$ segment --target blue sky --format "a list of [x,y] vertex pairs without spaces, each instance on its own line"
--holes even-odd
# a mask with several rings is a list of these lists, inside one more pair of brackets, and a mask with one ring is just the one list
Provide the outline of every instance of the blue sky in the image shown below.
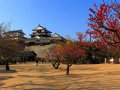
[[[91,7],[93,7],[94,2],[98,4],[99,4],[103,1],[101,0],[0,0],[0,23],[3,22],[8,23],[6,22],[11,22],[11,29],[21,29],[25,32],[27,37],[32,33],[32,29],[36,28],[38,24],[39,24],[47,28],[48,30],[53,32],[54,33],[52,34],[57,33],[63,36],[64,38],[66,35],[70,35],[74,40],[76,37],[76,32],[86,32],[84,31],[88,29],[87,23],[86,25],[88,18],[88,14],[90,13],[88,9]],[[106,0],[104,1],[108,2],[111,0]],[[120,0],[116,0],[119,2]]]

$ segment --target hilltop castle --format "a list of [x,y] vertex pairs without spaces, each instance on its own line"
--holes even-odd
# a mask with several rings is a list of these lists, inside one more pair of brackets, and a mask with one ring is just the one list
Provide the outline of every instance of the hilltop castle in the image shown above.
[[55,34],[52,35],[52,32],[43,27],[44,26],[39,25],[34,29],[32,30],[32,34],[30,34],[31,38],[26,38],[24,37],[25,33],[21,30],[16,30],[10,31],[5,33],[5,35],[6,35],[10,34],[9,35],[14,37],[14,39],[19,39],[24,42],[24,51],[34,51],[37,55],[37,57],[42,57],[44,58],[46,53],[50,51],[48,50],[55,45],[56,45],[60,42],[64,42],[66,39],[61,36],[60,35],[55,33]]
[[51,35],[52,32],[47,30],[47,29],[40,25],[38,25],[38,27],[32,30],[32,34],[30,36],[32,37],[25,40],[26,47],[27,46],[40,45],[40,46],[45,45],[55,44],[55,43],[59,42],[63,42],[65,39],[61,36],[55,33],[54,35]]

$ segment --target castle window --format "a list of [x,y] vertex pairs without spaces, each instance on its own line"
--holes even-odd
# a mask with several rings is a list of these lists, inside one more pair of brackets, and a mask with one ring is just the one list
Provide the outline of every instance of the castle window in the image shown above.
[[20,36],[21,37],[23,37],[22,33]]
[[44,30],[41,30],[41,32],[44,32]]
[[18,36],[18,34],[16,33],[13,35]]
[[37,33],[40,33],[42,31],[37,31]]

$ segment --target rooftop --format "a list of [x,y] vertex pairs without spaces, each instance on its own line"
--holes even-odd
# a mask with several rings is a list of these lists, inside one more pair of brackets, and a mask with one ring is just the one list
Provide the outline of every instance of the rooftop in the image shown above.
[[37,27],[38,28],[33,29],[33,31],[45,30],[46,32],[51,33],[52,33],[52,32],[48,30],[44,27],[39,24]]
[[21,33],[25,35],[25,33],[21,30],[15,30],[11,31],[5,32],[5,34],[12,33]]

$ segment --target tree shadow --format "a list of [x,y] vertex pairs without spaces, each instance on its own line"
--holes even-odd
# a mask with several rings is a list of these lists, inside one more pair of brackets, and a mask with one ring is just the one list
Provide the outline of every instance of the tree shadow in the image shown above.
[[16,73],[18,71],[14,70],[0,70],[0,73]]
[[0,76],[0,81],[3,80],[7,80],[15,77],[11,76]]
[[[15,90],[17,90],[18,88],[19,87],[19,90],[56,90],[56,89],[54,89],[55,85],[51,84],[51,83],[48,83],[46,82],[46,83],[41,83],[41,84],[40,83],[34,83],[32,81],[29,81],[25,83],[22,83],[22,84],[11,85],[11,86],[3,87],[6,90],[6,88],[11,88],[12,89],[14,88]],[[29,89],[24,89],[24,86],[29,87],[29,86],[32,86],[35,87],[35,86],[43,86],[39,88],[29,88]],[[44,86],[45,88],[43,88]],[[20,87],[19,86],[20,86]]]
[[0,86],[6,85],[2,82],[0,82]]
[[[98,70],[98,68],[94,68],[88,67],[82,67],[77,70],[83,70],[84,71],[85,70],[89,70],[94,71]],[[76,70],[78,69],[74,69]]]
[[110,71],[112,72],[107,72],[106,75],[120,75],[120,71]]
[[29,89],[23,89],[26,90],[55,90],[57,89],[47,88],[33,88]]
[[[48,75],[40,76],[24,75],[19,75],[17,76],[24,77],[32,78],[45,79],[46,81],[47,82],[38,83],[40,82],[35,82],[31,80],[24,83],[13,85],[6,87],[2,87],[5,88],[13,88],[17,90],[19,87],[19,90],[21,89],[22,90],[67,90],[65,89],[70,90],[89,90],[87,89],[92,90],[98,90],[97,87],[98,85],[99,87],[103,85],[102,83],[96,80],[82,80],[82,81],[79,79],[83,78],[81,79],[85,78],[84,75],[87,75],[88,76],[88,74],[69,74],[71,75],[59,74],[61,75],[47,76]],[[26,87],[30,87],[28,86],[32,86],[31,88],[27,89],[23,88]],[[93,75],[94,74],[89,74],[89,75]],[[50,81],[53,80],[52,82]],[[85,86],[88,85],[90,86]],[[73,88],[75,87],[76,89]],[[63,79],[64,78],[66,79]],[[95,84],[97,85],[94,85]]]

